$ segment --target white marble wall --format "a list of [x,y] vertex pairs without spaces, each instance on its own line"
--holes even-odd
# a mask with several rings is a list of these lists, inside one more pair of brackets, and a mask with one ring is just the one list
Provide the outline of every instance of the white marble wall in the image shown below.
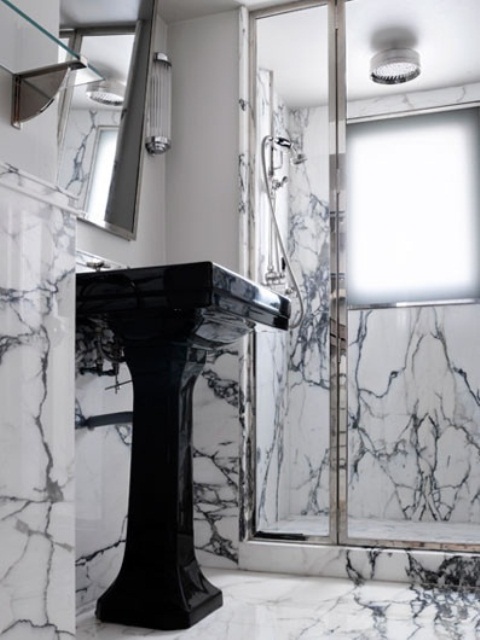
[[[123,557],[126,527],[131,446],[131,423],[115,424],[92,429],[80,428],[75,433],[76,479],[76,605],[79,610],[95,601],[113,581],[117,574]],[[132,390],[129,373],[125,365],[121,365],[118,379],[118,383],[127,383],[116,389],[114,377],[108,376],[98,376],[91,373],[76,376],[76,423],[81,423],[82,419],[113,412],[128,412],[132,410]]]
[[238,559],[239,525],[240,473],[240,452],[241,430],[240,417],[244,412],[245,400],[240,390],[239,379],[239,352],[243,346],[243,339],[206,357],[207,362],[194,390],[193,431],[194,459],[193,473],[194,481],[194,527],[196,554],[201,565],[216,567],[229,567],[236,566]]
[[[480,306],[467,304],[349,312],[349,516],[362,518],[480,524],[480,369]],[[462,542],[460,529],[457,542]]]
[[7,640],[26,640],[37,638],[56,640],[74,637],[74,555],[73,434],[70,423],[73,409],[74,249],[74,217],[64,209],[69,200],[53,188],[6,165],[0,165],[0,388],[2,407],[0,431],[0,635]]

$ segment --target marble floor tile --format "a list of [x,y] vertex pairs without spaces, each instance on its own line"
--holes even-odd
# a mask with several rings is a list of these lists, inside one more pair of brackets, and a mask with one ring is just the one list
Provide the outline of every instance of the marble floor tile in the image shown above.
[[317,578],[261,573],[210,569],[205,571],[210,580],[224,591],[224,606],[190,629],[182,631],[158,631],[98,623],[91,614],[85,614],[78,621],[77,640],[136,640],[140,638],[174,640],[319,640],[326,638],[344,640],[480,640],[480,597],[478,592],[429,589],[392,582],[371,582],[355,587],[351,581],[328,578]]

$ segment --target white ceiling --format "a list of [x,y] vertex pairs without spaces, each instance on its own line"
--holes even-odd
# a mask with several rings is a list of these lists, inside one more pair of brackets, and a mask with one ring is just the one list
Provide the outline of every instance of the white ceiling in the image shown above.
[[[346,40],[347,90],[349,99],[358,99],[467,84],[480,81],[480,0],[353,0],[346,4]],[[261,67],[273,70],[276,89],[289,106],[304,106],[327,103],[327,8],[323,6],[259,20],[258,62]],[[370,58],[383,49],[405,47],[415,48],[420,54],[422,69],[421,76],[407,84],[388,86],[375,84],[369,80]]]
[[[61,25],[80,26],[86,25],[130,23],[136,20],[142,0],[123,0],[115,2],[111,0],[60,0],[61,10]],[[159,4],[161,16],[168,24],[179,21],[234,9],[242,5],[252,8],[257,8],[274,5],[283,4],[291,0],[160,0]]]

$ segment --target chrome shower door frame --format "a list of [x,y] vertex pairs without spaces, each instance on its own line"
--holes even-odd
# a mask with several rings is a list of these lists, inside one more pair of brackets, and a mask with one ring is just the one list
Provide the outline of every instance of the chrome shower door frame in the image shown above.
[[[248,122],[248,170],[242,177],[242,187],[248,194],[249,211],[243,229],[249,248],[243,264],[251,278],[256,272],[256,259],[253,251],[255,234],[255,217],[254,213],[256,164],[255,151],[256,134],[255,129],[256,77],[257,54],[256,50],[255,21],[260,18],[326,5],[328,12],[328,74],[329,98],[328,109],[329,131],[329,197],[330,219],[330,271],[331,275],[330,308],[330,414],[329,533],[325,536],[295,535],[257,532],[255,519],[256,509],[255,489],[256,475],[256,408],[255,335],[250,337],[244,351],[243,381],[246,399],[240,419],[244,427],[242,450],[240,509],[240,541],[259,540],[305,542],[316,544],[338,544],[340,517],[338,510],[340,487],[346,488],[346,484],[338,481],[338,470],[346,465],[346,428],[344,432],[345,448],[341,454],[339,447],[341,440],[339,426],[342,420],[346,426],[346,316],[344,274],[344,225],[343,221],[344,199],[341,176],[343,159],[345,151],[345,124],[341,128],[337,125],[339,118],[345,119],[345,88],[338,87],[342,79],[337,61],[345,66],[344,45],[344,32],[341,28],[344,0],[301,0],[255,11],[249,12],[248,25],[242,25],[248,32],[248,116],[241,115],[243,126]],[[343,401],[343,411],[339,409],[341,397]],[[346,500],[343,521],[346,522]]]

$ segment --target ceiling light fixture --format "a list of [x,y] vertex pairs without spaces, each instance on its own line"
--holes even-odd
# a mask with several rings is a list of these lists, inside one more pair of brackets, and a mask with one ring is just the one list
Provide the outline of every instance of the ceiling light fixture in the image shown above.
[[421,71],[420,60],[419,53],[411,49],[390,49],[376,54],[372,59],[370,65],[370,77],[372,81],[380,84],[393,85],[408,82],[418,77]]
[[91,83],[87,86],[86,93],[89,98],[93,101],[103,105],[114,106],[120,106],[124,103],[125,89],[125,85],[120,82],[112,80],[103,80]]

